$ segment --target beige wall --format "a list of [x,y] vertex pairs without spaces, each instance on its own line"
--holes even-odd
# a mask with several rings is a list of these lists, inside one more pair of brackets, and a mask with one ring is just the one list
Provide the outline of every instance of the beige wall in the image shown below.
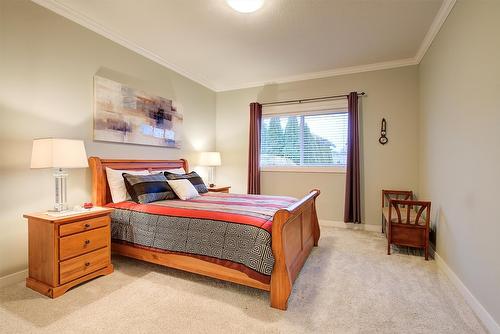
[[[166,159],[182,157],[194,158],[194,151],[215,149],[215,93],[88,30],[28,1],[2,0],[0,4],[0,177],[0,276],[26,268],[27,240],[26,222],[21,217],[23,212],[30,212],[49,208],[53,202],[53,182],[50,170],[29,170],[32,139],[38,137],[84,138],[88,155],[96,155],[111,158],[151,158]],[[184,142],[181,150],[145,146],[92,142],[92,121],[93,77],[96,73],[164,97],[173,98],[184,106]],[[70,204],[77,204],[90,199],[90,170],[70,170],[68,195]]]
[[[417,129],[418,117],[418,72],[415,66],[311,80],[217,93],[216,134],[216,146],[222,155],[223,165],[217,169],[217,182],[230,184],[235,192],[246,192],[249,113],[249,102],[264,102],[341,94],[351,91],[364,91],[368,96],[361,98],[362,167],[363,217],[366,224],[380,224],[380,192],[382,188],[407,188],[416,190],[418,183],[418,133]],[[262,172],[262,193],[302,196],[315,187],[322,191],[318,205],[319,219],[343,221],[345,174],[288,173]],[[383,146],[378,143],[380,131],[380,122],[383,117],[387,118],[389,143]]]
[[421,114],[420,121],[420,191],[422,195],[432,200],[434,221],[437,226],[437,252],[496,320],[500,324],[500,219],[498,215],[500,180],[500,34],[500,1],[473,1],[458,1],[437,37],[420,65]]

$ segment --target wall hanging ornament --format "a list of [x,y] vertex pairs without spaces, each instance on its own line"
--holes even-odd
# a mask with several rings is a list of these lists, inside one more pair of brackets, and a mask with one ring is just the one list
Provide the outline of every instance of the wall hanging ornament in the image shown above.
[[379,139],[379,143],[383,145],[384,145],[388,143],[388,139],[386,136],[387,132],[386,127],[387,127],[385,118],[383,118],[381,124],[381,135]]

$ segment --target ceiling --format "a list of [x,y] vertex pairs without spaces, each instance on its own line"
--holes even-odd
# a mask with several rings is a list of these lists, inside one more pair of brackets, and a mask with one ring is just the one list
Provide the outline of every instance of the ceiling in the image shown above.
[[417,64],[424,54],[453,6],[455,0],[265,0],[263,7],[255,13],[241,14],[231,9],[223,0],[32,0],[96,32],[216,91],[220,91],[283,82]]

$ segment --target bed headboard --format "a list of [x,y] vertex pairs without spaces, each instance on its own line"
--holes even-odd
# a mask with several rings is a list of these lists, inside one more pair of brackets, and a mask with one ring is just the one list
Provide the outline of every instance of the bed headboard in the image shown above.
[[188,173],[188,163],[186,159],[172,160],[129,160],[107,159],[102,159],[98,157],[89,157],[89,164],[92,174],[92,201],[94,205],[102,206],[108,203],[112,202],[105,169],[107,167],[112,169],[135,170],[147,169],[152,170],[163,170],[179,168],[183,168]]

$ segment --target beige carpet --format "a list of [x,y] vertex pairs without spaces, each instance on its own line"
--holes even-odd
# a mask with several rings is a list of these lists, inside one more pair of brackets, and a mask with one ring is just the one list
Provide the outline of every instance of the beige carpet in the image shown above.
[[261,291],[123,258],[113,258],[116,270],[112,275],[99,278],[72,290],[58,299],[52,300],[27,289],[22,282],[0,290],[0,333],[7,333],[192,333],[485,333],[483,327],[462,298],[443,274],[438,270],[434,261],[425,262],[422,257],[403,254],[385,256],[385,239],[378,233],[323,227],[319,248],[315,248],[297,280],[286,312],[270,309],[268,302],[268,294]]

